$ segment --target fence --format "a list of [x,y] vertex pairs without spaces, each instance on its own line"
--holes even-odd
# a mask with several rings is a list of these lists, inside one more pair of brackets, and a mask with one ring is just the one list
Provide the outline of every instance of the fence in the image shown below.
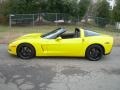
[[[38,14],[10,14],[9,17],[9,25],[10,27],[15,26],[28,26],[43,25],[62,25],[60,24],[65,25],[76,25],[80,26],[83,25],[87,25],[89,24],[94,26],[105,27],[108,25],[110,25],[115,26],[115,22],[112,21],[104,18],[99,17],[89,16],[84,18],[80,18],[79,14],[78,16],[72,16],[68,14],[62,13],[40,13]],[[119,26],[118,24],[117,22],[117,26]]]
[[10,14],[9,18],[9,22],[10,28],[13,24],[13,26],[16,25],[33,25],[31,26],[40,25],[45,25],[56,24],[54,25],[61,24],[77,24],[79,21],[80,23],[79,16],[75,17],[72,16],[64,13],[40,13],[38,14]]

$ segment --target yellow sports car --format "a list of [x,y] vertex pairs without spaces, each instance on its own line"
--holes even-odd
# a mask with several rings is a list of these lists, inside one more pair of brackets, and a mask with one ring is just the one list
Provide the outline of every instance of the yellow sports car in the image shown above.
[[109,36],[110,35],[105,35],[88,30],[86,30],[79,28],[75,28],[75,31],[72,33],[65,32],[67,31],[67,30],[63,28],[59,28],[57,29],[45,34],[40,33],[36,33],[25,35],[17,39],[9,44],[8,48],[8,52],[11,54],[16,55],[21,58],[24,59],[28,59],[32,58],[36,56],[62,56],[79,57],[85,57],[89,59],[94,61],[99,60],[101,59],[103,55],[106,55],[110,53],[112,49],[113,43],[113,37]]

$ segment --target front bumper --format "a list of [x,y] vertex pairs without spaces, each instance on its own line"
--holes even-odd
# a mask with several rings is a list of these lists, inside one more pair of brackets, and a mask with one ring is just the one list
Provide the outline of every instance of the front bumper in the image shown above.
[[8,53],[15,55],[16,55],[16,46],[14,45],[9,44],[8,47]]

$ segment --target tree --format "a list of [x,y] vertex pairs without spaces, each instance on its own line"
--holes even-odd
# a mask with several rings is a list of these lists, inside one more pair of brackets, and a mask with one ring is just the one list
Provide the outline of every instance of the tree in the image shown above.
[[77,4],[78,0],[48,0],[47,3],[47,7],[46,12],[57,13],[67,13],[72,15],[79,14],[77,13],[78,11],[77,12],[78,8],[78,2]]
[[43,8],[39,6],[43,6],[41,5],[45,3],[42,2],[45,0],[7,0],[4,6],[4,11],[3,9],[4,13],[4,14],[8,14],[12,13],[17,14],[28,14],[31,13],[29,14],[33,13],[37,13]]
[[64,8],[63,4],[63,0],[48,0],[47,3],[46,11],[48,12],[57,13],[63,13],[63,8]]
[[[48,0],[47,3],[47,7],[46,12],[53,13],[66,13],[61,15],[64,15],[64,19],[67,20],[71,20],[76,18],[77,15],[78,17],[78,0]],[[52,17],[50,14],[51,17],[49,18],[53,18]]]
[[80,0],[78,7],[79,8],[79,12],[78,13],[81,20],[82,18],[85,14],[87,11],[90,4],[90,0]]
[[120,0],[117,0],[116,3],[116,5],[113,10],[113,14],[112,17],[115,22],[120,22]]
[[107,23],[108,25],[108,21],[110,16],[109,7],[109,3],[105,0],[103,0],[97,4],[96,13],[95,17],[96,16],[95,22],[96,20],[96,22],[99,26],[104,27]]
[[79,19],[82,19],[87,11],[90,3],[90,0],[79,0],[81,1],[75,0],[64,0],[65,5],[64,10],[65,13],[67,13],[72,16],[72,18],[76,19],[76,17],[77,19],[79,15]]

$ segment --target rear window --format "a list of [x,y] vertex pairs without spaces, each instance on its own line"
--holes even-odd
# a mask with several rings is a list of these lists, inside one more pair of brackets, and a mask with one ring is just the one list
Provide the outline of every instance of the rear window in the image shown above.
[[85,37],[92,36],[99,36],[100,34],[99,33],[88,30],[84,30]]

